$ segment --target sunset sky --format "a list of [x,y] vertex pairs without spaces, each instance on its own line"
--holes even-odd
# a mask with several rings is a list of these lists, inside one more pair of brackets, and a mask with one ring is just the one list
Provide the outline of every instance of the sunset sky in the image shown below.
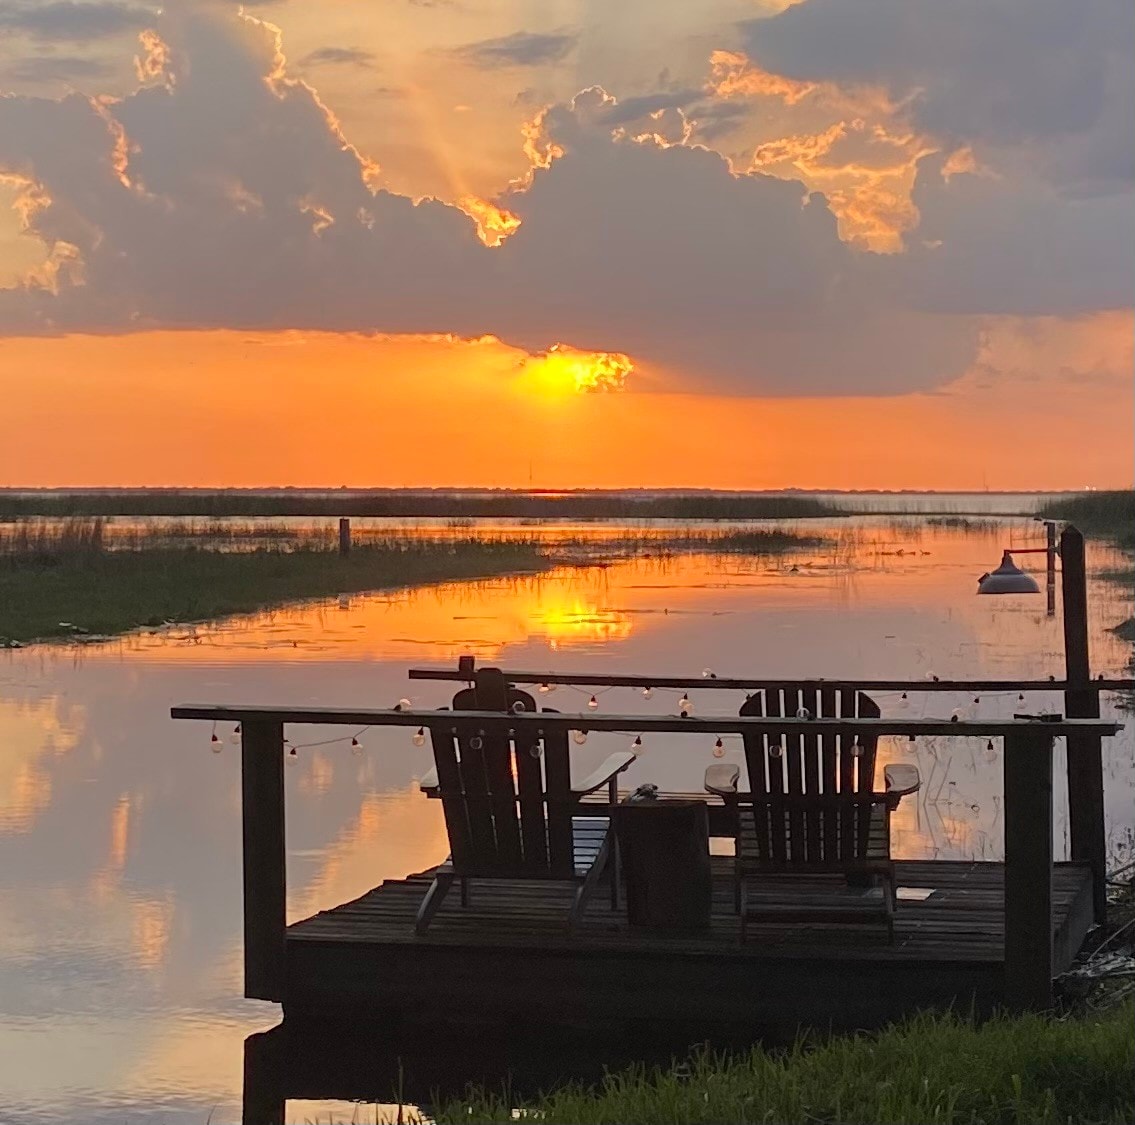
[[1130,487],[1135,476],[1135,136],[1135,9],[1129,0],[641,0],[602,4],[548,0],[278,0],[244,5],[211,0],[12,0],[0,7],[0,360],[0,485],[406,485],[925,488]]

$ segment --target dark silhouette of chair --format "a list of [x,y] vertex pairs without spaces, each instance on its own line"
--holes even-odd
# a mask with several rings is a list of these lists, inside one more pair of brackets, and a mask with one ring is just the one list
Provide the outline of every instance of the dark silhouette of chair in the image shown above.
[[[790,735],[746,733],[743,738],[750,791],[738,790],[740,770],[737,765],[715,765],[706,770],[705,789],[721,797],[735,814],[736,856],[734,867],[735,905],[742,919],[742,941],[748,921],[883,922],[892,937],[896,897],[894,867],[890,852],[890,815],[902,797],[920,787],[919,771],[909,764],[885,767],[885,791],[874,790],[877,736],[851,726],[843,730]],[[805,717],[849,720],[878,717],[880,707],[865,693],[814,683],[786,683],[765,688],[749,697],[739,714],[754,717]]]
[[[451,850],[449,858],[440,866],[416,916],[415,933],[424,934],[454,881],[460,881],[462,906],[468,903],[470,879],[557,880],[578,885],[566,923],[574,931],[601,876],[610,863],[612,903],[617,906],[618,882],[612,861],[614,847],[609,815],[585,815],[580,803],[584,797],[606,786],[614,804],[616,779],[636,758],[631,751],[616,752],[579,784],[572,785],[567,730],[545,731],[542,736],[518,732],[490,733],[473,721],[465,720],[429,727],[436,770],[421,782],[421,789],[441,800]],[[476,672],[476,686],[456,693],[452,703],[455,711],[537,710],[533,697],[506,684],[495,668]]]

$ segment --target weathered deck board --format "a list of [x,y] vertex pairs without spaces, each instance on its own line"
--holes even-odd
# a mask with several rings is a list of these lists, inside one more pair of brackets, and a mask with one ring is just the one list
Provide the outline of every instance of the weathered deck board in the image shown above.
[[[892,944],[879,927],[832,924],[752,925],[745,945],[733,907],[730,859],[715,857],[712,923],[708,932],[670,936],[632,930],[602,894],[594,897],[575,936],[565,930],[572,888],[560,884],[481,880],[472,882],[469,906],[462,907],[456,894],[446,901],[425,937],[413,936],[413,917],[430,881],[430,872],[386,883],[355,900],[288,927],[285,1009],[305,1010],[330,1004],[373,1005],[387,1012],[471,1012],[478,1016],[543,1013],[576,1020],[618,1015],[738,1020],[762,1018],[780,1022],[872,1022],[921,1004],[974,1001],[985,1008],[1000,1001],[1003,975],[1004,871],[1001,863],[899,862],[898,886],[934,889],[928,900],[900,900]],[[1056,972],[1067,967],[1091,925],[1091,881],[1087,864],[1054,864],[1053,905]],[[829,890],[831,882],[795,878],[790,885],[762,880],[750,884],[750,891],[789,901]]]

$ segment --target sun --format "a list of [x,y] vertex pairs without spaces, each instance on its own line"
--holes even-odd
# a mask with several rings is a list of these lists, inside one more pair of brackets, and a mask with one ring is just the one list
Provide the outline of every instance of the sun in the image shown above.
[[529,357],[523,362],[521,380],[527,390],[546,397],[561,398],[579,394],[616,392],[623,389],[629,376],[635,371],[634,363],[626,354],[615,352],[597,352],[578,350],[562,344],[555,344],[545,352]]

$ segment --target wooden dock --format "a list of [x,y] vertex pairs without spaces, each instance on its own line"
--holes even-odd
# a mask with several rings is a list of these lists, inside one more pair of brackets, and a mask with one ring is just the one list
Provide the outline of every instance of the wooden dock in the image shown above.
[[[472,883],[468,907],[455,894],[445,902],[426,936],[414,937],[414,916],[433,875],[429,872],[385,883],[359,898],[287,927],[283,1005],[287,1014],[363,1005],[380,1018],[467,1019],[490,1022],[518,1018],[594,1024],[644,1019],[746,1025],[766,1034],[803,1024],[857,1027],[881,1023],[920,1007],[953,1003],[987,1010],[1004,1000],[1004,867],[1001,863],[899,862],[899,886],[930,895],[900,900],[893,944],[877,928],[834,925],[751,927],[748,941],[741,943],[728,858],[715,856],[712,922],[707,932],[671,935],[633,929],[602,893],[594,897],[575,936],[564,929],[572,891],[564,884],[482,880]],[[1052,868],[1054,971],[1068,968],[1092,923],[1091,872],[1087,864],[1059,863]],[[803,888],[797,878],[792,887],[752,884],[748,890],[790,903],[794,895],[823,893],[822,878]]]

